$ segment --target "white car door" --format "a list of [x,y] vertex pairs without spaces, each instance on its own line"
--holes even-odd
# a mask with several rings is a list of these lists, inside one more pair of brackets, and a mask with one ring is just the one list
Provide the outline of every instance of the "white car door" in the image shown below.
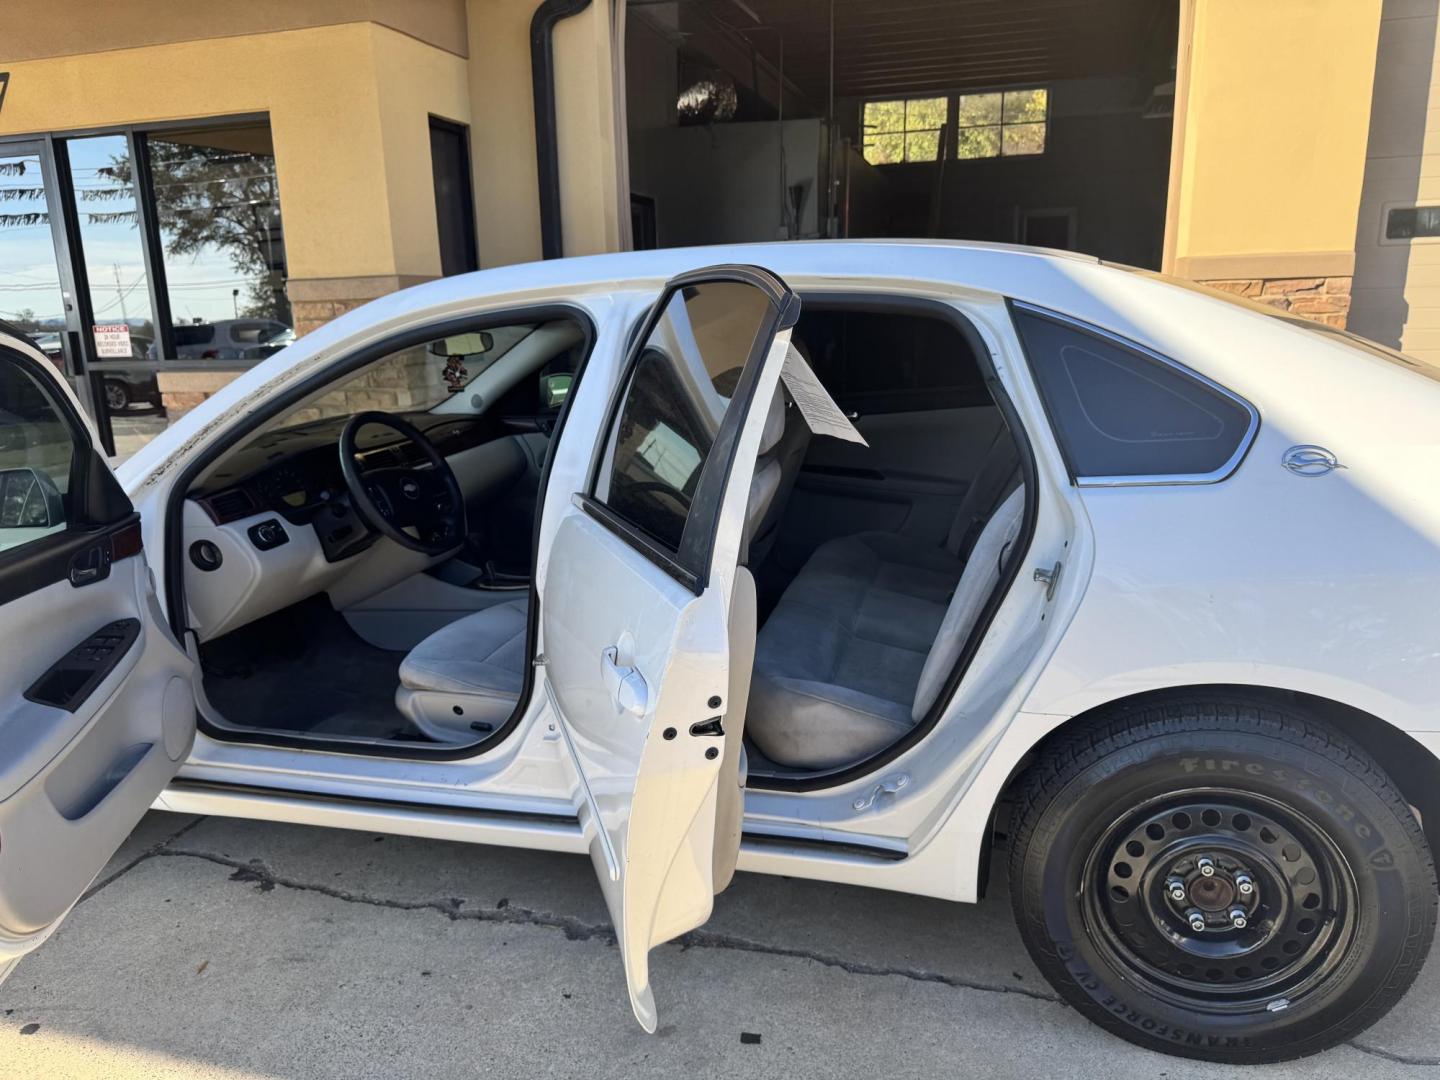
[[707,921],[716,891],[727,882],[739,842],[739,827],[716,814],[717,800],[733,802],[741,780],[739,745],[744,703],[728,701],[731,615],[753,643],[754,585],[738,563],[754,462],[800,303],[782,281],[758,267],[715,267],[670,281],[629,354],[584,493],[576,493],[556,529],[541,597],[545,684],[574,768],[577,808],[618,938],[634,1013],[647,1032],[656,1030],[657,1014],[648,974],[649,950]]
[[195,719],[191,663],[162,620],[142,550],[139,517],[94,446],[93,434],[51,365],[27,342],[0,329],[0,653],[0,978],[50,935],[172,777],[194,741]]

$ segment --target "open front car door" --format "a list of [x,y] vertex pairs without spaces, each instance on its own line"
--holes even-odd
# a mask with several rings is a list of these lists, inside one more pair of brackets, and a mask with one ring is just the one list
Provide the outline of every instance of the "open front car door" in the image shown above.
[[92,433],[44,355],[28,342],[0,328],[0,979],[50,935],[166,785],[189,751],[194,735],[193,665],[163,623],[141,548],[140,518],[93,444]]
[[[757,267],[713,267],[670,281],[628,356],[585,492],[576,495],[557,527],[541,593],[545,684],[574,768],[577,807],[617,935],[635,1015],[648,1032],[656,1030],[657,1014],[648,974],[649,949],[705,923],[735,864],[743,767],[740,745],[755,617],[754,582],[740,561],[755,460],[767,419],[774,425],[780,373],[800,304],[782,280]],[[738,669],[731,672],[732,640]]]

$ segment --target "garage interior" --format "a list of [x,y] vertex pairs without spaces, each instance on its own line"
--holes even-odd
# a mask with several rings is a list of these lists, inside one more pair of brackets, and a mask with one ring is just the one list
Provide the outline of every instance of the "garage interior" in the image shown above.
[[1159,269],[1162,253],[1173,117],[1178,9],[1176,0],[770,0],[627,0],[625,36],[626,103],[631,223],[635,248],[812,238],[919,237],[1021,243],[1080,251],[1125,264]]

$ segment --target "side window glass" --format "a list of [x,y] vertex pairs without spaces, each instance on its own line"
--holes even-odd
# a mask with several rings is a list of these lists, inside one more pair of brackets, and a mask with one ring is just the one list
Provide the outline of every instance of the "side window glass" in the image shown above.
[[68,518],[70,482],[76,452],[75,437],[51,390],[43,386],[38,378],[12,359],[0,355],[0,551],[9,550],[64,529]]
[[821,312],[802,316],[794,332],[794,343],[833,398],[843,408],[864,416],[988,405],[991,401],[977,360],[965,339],[948,323],[931,317],[871,311]]
[[1028,358],[1060,445],[1076,478],[1147,477],[1219,478],[1242,448],[1252,425],[1253,413],[1242,401],[1170,364],[1102,336],[1037,313],[1017,310],[1014,317]]
[[595,497],[620,516],[672,551],[678,551],[693,509],[701,475],[748,360],[773,311],[770,299],[756,287],[737,282],[717,281],[681,288],[670,295],[660,316],[645,341],[629,379],[596,485]]

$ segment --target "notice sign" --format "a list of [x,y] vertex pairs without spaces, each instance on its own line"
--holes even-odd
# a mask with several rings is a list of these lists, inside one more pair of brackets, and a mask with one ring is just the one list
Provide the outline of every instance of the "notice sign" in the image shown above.
[[118,324],[97,324],[93,326],[97,355],[102,358],[131,358],[130,326],[126,323]]

